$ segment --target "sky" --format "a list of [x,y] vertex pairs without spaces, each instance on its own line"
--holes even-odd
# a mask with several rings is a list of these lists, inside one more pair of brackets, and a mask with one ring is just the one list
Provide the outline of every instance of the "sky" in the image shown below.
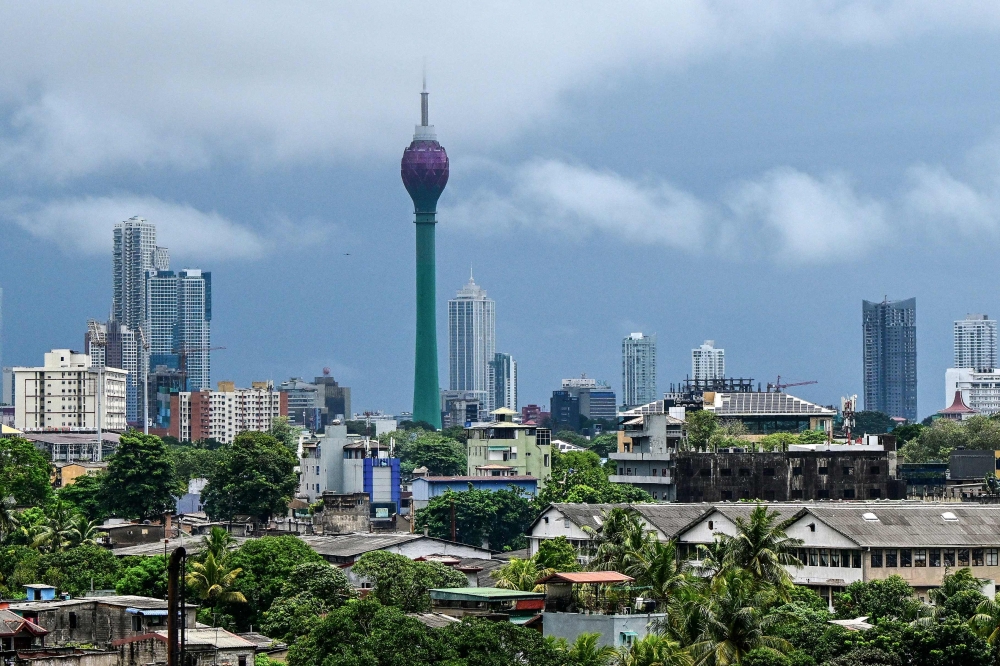
[[51,347],[82,347],[87,318],[106,318],[111,303],[111,239],[114,224],[137,214],[154,223],[175,267],[213,271],[213,345],[213,382],[313,377],[326,367],[352,391],[354,409],[398,413],[412,407],[414,315],[414,235],[411,203],[399,180],[399,160],[418,120],[421,77],[427,72],[431,121],[451,159],[451,179],[440,201],[437,233],[439,350],[442,385],[447,385],[445,301],[467,281],[470,269],[497,304],[497,350],[511,353],[519,364],[520,404],[545,403],[562,378],[587,374],[621,388],[621,338],[636,330],[658,335],[658,390],[690,374],[690,350],[709,338],[726,350],[727,373],[763,381],[817,381],[792,392],[825,405],[862,391],[861,301],[917,297],[918,407],[921,418],[945,407],[944,372],[952,361],[952,322],[970,313],[1000,314],[996,285],[1000,222],[1000,4],[983,2],[677,1],[666,3],[339,3],[3,3],[0,27],[0,285],[3,289],[3,365],[36,365]]

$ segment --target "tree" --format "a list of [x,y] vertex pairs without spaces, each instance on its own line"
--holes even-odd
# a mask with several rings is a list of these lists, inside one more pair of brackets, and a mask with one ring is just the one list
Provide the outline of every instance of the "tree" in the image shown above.
[[718,426],[714,412],[703,410],[699,410],[688,413],[685,418],[688,437],[688,444],[691,449],[697,451],[707,451],[709,448],[710,441]]
[[633,643],[631,647],[624,647],[619,649],[619,663],[628,666],[690,666],[694,662],[689,652],[681,647],[677,642],[656,634],[651,633]]
[[599,645],[600,633],[583,633],[577,636],[572,645],[560,645],[561,649],[566,651],[569,662],[575,666],[608,666],[617,653],[614,647],[606,645]]
[[919,613],[920,603],[913,595],[913,590],[899,575],[893,575],[884,579],[865,582],[858,581],[847,586],[843,592],[834,598],[834,606],[838,619],[849,619],[861,616],[867,616],[872,620],[883,618],[906,620],[915,619]]
[[309,594],[320,600],[330,608],[337,607],[347,600],[354,597],[354,591],[343,571],[326,563],[317,561],[300,564],[293,568],[288,577],[283,589],[282,596],[287,597],[303,593]]
[[616,507],[606,511],[602,510],[602,523],[598,531],[585,525],[584,530],[591,535],[593,547],[595,551],[588,566],[593,570],[606,570],[622,572],[631,567],[636,559],[636,554],[649,547],[651,542],[656,540],[655,534],[648,533],[644,521],[636,509]]
[[170,457],[161,439],[152,435],[145,435],[133,429],[121,436],[116,453],[110,458],[103,484],[104,495],[108,510],[122,517],[137,519],[153,519],[173,510],[175,506],[174,496],[182,490],[176,479]]
[[331,609],[321,600],[308,592],[286,597],[278,597],[263,614],[261,629],[267,636],[290,644],[309,633],[320,620],[322,616],[327,614]]
[[170,447],[169,451],[174,467],[176,478],[185,485],[191,478],[208,478],[213,474],[221,456],[221,449],[213,449],[194,446],[190,444]]
[[466,473],[468,464],[464,447],[461,443],[436,432],[417,431],[416,436],[408,440],[404,434],[398,432],[386,433],[382,437],[386,439],[390,437],[395,440],[403,471],[408,474],[416,467],[426,467],[432,475],[461,475]]
[[514,557],[505,565],[493,571],[490,575],[496,582],[496,587],[506,589],[530,592],[545,592],[545,586],[537,582],[543,578],[555,572],[554,570],[541,568],[535,558],[521,559]]
[[267,635],[289,642],[293,642],[310,631],[322,615],[342,605],[346,600],[354,598],[354,591],[342,570],[321,562],[310,562],[295,567],[291,572],[284,586],[282,593],[263,614],[262,628]]
[[538,505],[561,502],[618,503],[635,503],[652,501],[652,497],[644,490],[627,484],[612,484],[608,478],[609,470],[602,465],[599,457],[592,451],[574,451],[563,453],[553,450],[552,455],[552,473],[544,488],[538,493],[537,500]]
[[407,612],[421,612],[427,610],[431,604],[427,590],[444,587],[463,587],[468,584],[465,575],[454,569],[436,562],[415,562],[404,556],[384,551],[372,551],[361,555],[352,569],[353,574],[367,579],[373,583],[372,595],[383,605],[398,607]]
[[449,625],[436,633],[455,661],[442,661],[437,663],[475,666],[561,666],[567,663],[564,653],[551,641],[544,639],[540,632],[507,622],[494,622],[476,618]]
[[228,559],[231,549],[235,542],[235,540],[227,530],[217,526],[213,526],[208,534],[204,535],[201,540],[204,555],[211,554],[217,563],[223,563]]
[[688,579],[685,564],[678,558],[675,541],[664,543],[654,539],[647,539],[642,548],[628,557],[624,573],[634,578],[637,585],[649,587],[652,598],[662,602],[672,598],[687,585]]
[[229,604],[238,603],[246,603],[246,598],[241,591],[233,589],[235,581],[243,571],[238,567],[230,569],[223,564],[218,563],[212,553],[208,553],[203,562],[192,562],[190,566],[191,570],[186,577],[186,583],[189,589],[197,595],[207,606],[213,606],[220,602]]
[[896,438],[897,447],[900,447],[908,442],[917,438],[925,427],[923,424],[909,424],[897,427],[893,429],[892,433]]
[[298,437],[303,428],[291,424],[287,416],[278,416],[272,420],[272,423],[268,431],[270,435],[283,444],[295,455],[298,449]]
[[42,555],[38,562],[38,570],[41,574],[42,582],[55,586],[62,592],[75,596],[80,596],[92,589],[114,589],[119,576],[120,564],[115,555],[110,550],[92,545],[82,545],[77,547]]
[[7,537],[16,532],[20,526],[20,521],[17,513],[15,510],[15,500],[11,497],[0,497],[0,543],[3,543]]
[[456,538],[459,542],[479,546],[488,541],[490,548],[500,551],[526,547],[525,532],[534,517],[534,512],[529,499],[520,489],[514,488],[493,491],[473,489],[470,483],[469,490],[458,492],[450,491],[431,499],[426,507],[418,512],[415,519],[418,528],[427,528],[429,534],[438,538],[451,539],[451,516],[454,503]]
[[765,505],[757,504],[747,519],[738,516],[735,520],[737,531],[733,536],[723,535],[724,558],[722,563],[724,567],[747,572],[754,580],[773,586],[782,600],[788,600],[792,579],[785,567],[789,565],[800,565],[795,555],[796,549],[803,544],[801,540],[788,537],[784,530],[790,521],[778,523],[779,512],[769,510]]
[[75,526],[75,520],[78,515],[72,505],[62,500],[58,500],[46,508],[46,517],[45,522],[35,528],[32,532],[32,540],[31,545],[42,552],[54,552],[63,550],[71,545],[71,533]]
[[607,458],[610,453],[618,451],[618,437],[617,432],[607,432],[596,437],[588,444],[587,448],[601,458]]
[[856,437],[866,434],[881,434],[890,432],[893,428],[895,424],[887,414],[877,411],[868,410],[855,413],[855,424],[852,430],[852,436]]
[[56,492],[58,498],[71,504],[90,520],[103,522],[109,515],[103,496],[103,473],[96,475],[88,474],[77,477],[72,484],[63,487]]
[[790,445],[801,443],[797,434],[783,432],[764,435],[758,443],[762,451],[787,451]]
[[12,497],[17,506],[38,506],[46,503],[52,496],[50,481],[50,464],[45,454],[41,452],[28,440],[18,437],[0,438],[0,498],[5,499]]
[[248,515],[266,524],[272,515],[285,513],[297,487],[297,480],[293,469],[297,462],[293,453],[271,435],[261,432],[244,432],[236,436],[231,446],[223,451],[218,465],[202,493],[205,510],[211,517],[231,520],[238,515]]
[[102,534],[97,521],[89,521],[85,515],[77,513],[71,521],[70,529],[67,534],[67,542],[70,547],[74,547],[82,545],[97,545],[98,540]]
[[167,573],[167,562],[165,556],[160,555],[151,557],[136,557],[133,564],[125,566],[115,586],[116,592],[121,595],[133,595],[160,598],[166,598],[168,578]]
[[535,558],[539,566],[544,569],[551,569],[557,572],[569,572],[578,571],[580,567],[577,561],[577,550],[563,535],[553,539],[545,539],[540,542]]

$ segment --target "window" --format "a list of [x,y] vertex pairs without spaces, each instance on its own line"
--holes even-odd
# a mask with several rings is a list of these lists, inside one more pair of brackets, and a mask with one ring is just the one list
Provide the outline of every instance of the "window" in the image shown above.
[[826,466],[819,466],[817,472],[818,470],[818,474],[824,475],[828,474],[828,467]]
[[914,566],[919,567],[926,567],[927,563],[927,554],[926,550],[922,549],[918,549],[914,551]]
[[881,490],[877,488],[874,488],[869,490],[869,498],[872,499],[879,499],[881,496]]
[[619,475],[623,475],[625,474],[624,467],[619,467],[618,473]]
[[724,501],[731,501],[733,498],[733,492],[731,491],[722,491],[721,494],[721,499]]
[[751,470],[748,468],[740,468],[739,471],[739,476],[743,477],[747,477],[751,476]]
[[840,551],[833,548],[830,552],[830,567],[839,567],[841,560],[840,555]]
[[883,553],[882,549],[872,549],[870,552],[870,566],[873,568],[881,568],[883,565]]
[[704,468],[700,470],[699,475],[702,477],[710,477],[711,475],[711,469],[709,468]]
[[549,454],[544,454],[543,459],[543,463],[545,467],[549,467],[550,463],[550,458]]
[[720,470],[720,475],[726,477],[728,477],[732,475],[732,470],[728,468],[725,468]]
[[239,656],[238,659],[238,666],[247,666],[247,660],[246,656]]
[[802,499],[803,497],[803,491],[800,489],[793,489],[791,492],[791,499]]
[[980,548],[972,549],[972,566],[984,566],[984,549]]
[[933,567],[941,567],[941,549],[930,549],[929,552],[929,558],[928,566]]
[[847,489],[844,489],[843,494],[844,499],[855,499],[855,491],[852,487]]
[[990,549],[986,549],[986,566],[998,566],[998,549],[992,548]]
[[803,566],[807,564],[808,560],[808,550],[800,547],[797,551],[796,556],[799,563],[803,565]]
[[967,549],[958,549],[958,567],[966,567],[970,565],[970,551]]
[[795,466],[792,468],[792,472],[793,476],[797,476],[802,475],[802,467],[800,466]]
[[824,549],[819,549],[819,566],[829,566],[829,553],[828,549],[822,548]]
[[661,476],[666,477],[667,475],[667,468],[662,468],[661,475]]
[[862,568],[862,552],[859,550],[851,550],[852,558],[852,568]]
[[818,550],[814,548],[809,548],[809,566],[818,566]]
[[765,491],[764,494],[764,499],[767,501],[775,501],[776,497],[776,495],[775,491]]
[[872,475],[878,475],[880,472],[880,466],[876,465],[870,467],[869,473]]
[[142,631],[142,617],[139,615],[131,615],[132,627],[132,631]]
[[820,499],[828,499],[829,497],[829,490],[823,489],[819,489],[817,492],[817,497]]
[[775,476],[775,469],[773,468],[764,468],[763,472],[765,477],[766,476]]
[[885,551],[885,565],[888,569],[889,567],[894,568],[898,566],[897,551],[894,549],[890,549]]
[[[652,494],[652,498],[657,501],[658,497],[657,491],[653,491]],[[655,473],[655,470],[654,471]]]
[[945,567],[954,567],[956,562],[955,555],[955,550],[948,549],[943,551],[943,561]]
[[842,470],[844,476],[852,476],[854,473],[854,467],[852,466],[843,466]]
[[912,549],[900,549],[900,567],[912,567]]
[[714,528],[714,521],[710,521],[712,520],[708,521],[708,528],[711,532]]
[[68,613],[69,627],[70,629],[74,629],[78,627],[77,613],[73,612]]

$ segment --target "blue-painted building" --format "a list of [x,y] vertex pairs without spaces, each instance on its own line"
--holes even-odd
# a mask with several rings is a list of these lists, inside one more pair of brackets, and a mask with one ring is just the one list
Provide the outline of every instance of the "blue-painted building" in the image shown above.
[[508,489],[512,487],[519,489],[529,497],[533,497],[537,492],[539,479],[534,476],[432,476],[415,478],[412,483],[412,497],[414,509],[423,509],[432,498],[442,495],[449,490],[460,492],[470,489],[492,491]]
[[371,519],[376,520],[389,520],[398,513],[400,502],[400,459],[385,457],[368,457],[363,459],[363,491],[368,494],[371,502]]

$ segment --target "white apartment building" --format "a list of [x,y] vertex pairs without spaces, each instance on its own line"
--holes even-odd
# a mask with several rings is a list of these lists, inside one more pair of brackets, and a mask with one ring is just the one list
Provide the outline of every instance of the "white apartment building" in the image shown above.
[[981,371],[991,370],[997,367],[997,321],[988,319],[986,314],[969,314],[965,319],[954,321],[954,368],[969,368]]
[[267,431],[278,416],[287,416],[287,395],[275,389],[272,381],[252,382],[251,388],[236,388],[233,382],[218,382],[218,391],[207,390],[180,392],[171,396],[171,421],[166,433],[183,441],[196,441],[211,438],[223,443],[231,443],[238,434],[248,431]]
[[[44,364],[40,367],[13,367],[15,402],[15,428],[26,431],[34,431],[54,429],[93,429],[99,426],[104,430],[120,432],[126,430],[126,371],[122,369],[93,367],[88,355],[66,349],[54,349],[44,355]],[[98,401],[101,405],[98,418]]]
[[484,410],[487,414],[494,408],[489,404],[490,386],[490,364],[495,358],[495,303],[470,275],[470,280],[457,294],[455,298],[448,301],[449,391],[480,391],[484,397]]
[[654,402],[658,397],[656,390],[656,340],[655,335],[645,335],[640,332],[636,332],[623,339],[622,346],[622,385],[623,389],[622,404],[629,408]]
[[692,379],[699,380],[706,380],[721,379],[725,377],[725,356],[724,349],[716,349],[714,340],[707,340],[699,347],[692,350]]
[[957,391],[961,391],[963,400],[967,406],[982,414],[989,415],[1000,412],[1000,369],[994,369],[979,371],[972,368],[948,368],[945,374],[945,407],[951,405]]

